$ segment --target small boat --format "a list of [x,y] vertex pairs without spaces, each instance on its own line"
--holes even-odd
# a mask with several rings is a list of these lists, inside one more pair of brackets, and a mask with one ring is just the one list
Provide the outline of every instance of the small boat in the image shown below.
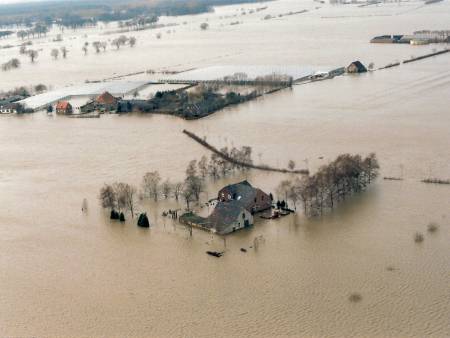
[[218,257],[224,256],[223,255],[224,253],[222,252],[210,251],[206,251],[207,254],[211,256]]
[[274,219],[276,219],[280,217],[280,216],[279,212],[275,211],[273,214],[269,215],[260,215],[260,218],[269,220]]

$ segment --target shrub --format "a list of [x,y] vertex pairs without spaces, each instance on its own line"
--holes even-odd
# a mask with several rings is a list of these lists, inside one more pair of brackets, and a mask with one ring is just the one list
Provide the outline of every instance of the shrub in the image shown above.
[[123,212],[121,212],[119,218],[120,222],[125,222],[125,216]]
[[146,214],[147,213],[143,213],[139,216],[137,224],[139,227],[143,227],[148,228],[150,226],[148,218]]
[[361,294],[357,293],[352,293],[351,295],[350,293],[349,300],[351,302],[359,302],[363,299],[362,298]]
[[417,243],[422,243],[424,241],[424,237],[422,233],[418,232],[416,232],[414,237],[414,241]]
[[114,220],[118,220],[119,218],[119,213],[117,211],[113,210],[111,210],[110,219]]
[[429,233],[433,233],[437,231],[439,229],[439,225],[436,223],[432,222],[428,224],[427,229]]

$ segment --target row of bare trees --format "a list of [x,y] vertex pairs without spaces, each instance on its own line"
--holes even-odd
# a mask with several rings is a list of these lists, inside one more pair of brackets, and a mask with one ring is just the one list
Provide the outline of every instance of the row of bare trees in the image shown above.
[[146,27],[151,26],[157,22],[159,18],[155,15],[151,15],[151,16],[142,17],[138,17],[128,21],[119,21],[118,23],[118,27],[121,28],[125,28],[129,30],[141,30],[145,28]]
[[279,198],[283,198],[287,201],[292,201],[295,208],[298,201],[302,204],[306,215],[320,215],[327,209],[333,209],[338,202],[344,200],[351,195],[362,191],[378,176],[379,170],[379,164],[375,154],[371,153],[367,157],[363,158],[359,155],[344,154],[340,155],[332,162],[319,168],[318,172],[311,176],[297,177],[292,180],[284,180],[278,185],[277,192]]
[[203,190],[204,186],[204,180],[198,174],[196,160],[190,162],[186,170],[186,177],[184,181],[172,183],[169,179],[163,181],[158,171],[147,172],[143,177],[141,188],[139,195],[136,187],[127,183],[117,182],[110,184],[105,184],[100,190],[99,198],[101,206],[112,211],[118,210],[120,212],[129,212],[133,218],[136,207],[137,198],[142,199],[152,199],[156,202],[161,196],[165,199],[173,198],[177,201],[182,197],[186,204],[188,210],[191,202],[198,201]]
[[[126,35],[122,35],[112,41],[111,45],[116,47],[118,50],[122,46],[126,45],[127,44],[131,47],[135,47],[137,40],[134,36],[128,37],[124,36]],[[91,44],[97,54],[99,54],[102,49],[104,53],[105,52],[108,45],[106,41],[95,41]],[[89,42],[85,42],[83,45],[82,50],[83,51],[86,56],[88,52]]]
[[36,50],[32,49],[28,49],[29,44],[25,43],[23,44],[22,44],[19,50],[19,53],[22,55],[27,55],[30,59],[30,60],[33,64],[38,57],[39,56],[39,52]]
[[60,53],[63,58],[67,58],[68,51],[66,47],[64,46],[59,49],[55,48],[51,50],[51,55],[55,60],[58,59],[59,55],[60,55]]
[[17,35],[20,39],[24,40],[26,38],[30,39],[30,36],[34,38],[35,36],[40,37],[44,36],[48,33],[49,29],[48,26],[42,23],[36,23],[32,28],[25,30],[18,30]]
[[111,44],[112,45],[116,47],[118,49],[122,46],[126,45],[127,43],[130,47],[134,47],[137,41],[135,37],[131,36],[132,37],[127,37],[124,35],[122,35],[112,41]]
[[[163,180],[159,172],[155,171],[147,172],[143,177],[139,194],[137,188],[131,185],[124,183],[120,183],[106,184],[101,188],[99,197],[102,207],[107,209],[130,212],[133,218],[137,196],[141,199],[152,199],[156,202],[161,198],[166,199],[173,198],[177,201],[183,199],[188,210],[190,209],[190,204],[194,202],[199,201],[201,193],[204,191],[205,179],[209,176],[215,179],[219,178],[239,170],[249,170],[246,168],[227,161],[213,153],[209,159],[204,155],[200,161],[194,160],[190,161],[186,169],[186,175],[184,181],[176,182],[172,182],[168,179]],[[234,158],[239,159],[239,162],[252,162],[251,156],[252,152],[251,147],[243,147],[239,149],[233,147],[229,151],[227,147],[220,150]]]
[[[220,152],[226,156],[222,157],[215,153],[212,153],[209,159],[205,156],[202,157],[198,163],[198,167],[202,178],[209,176],[214,179],[218,179],[234,173],[237,171],[244,171],[249,170],[247,166],[242,166],[241,163],[253,164],[252,155],[252,148],[248,146],[244,146],[239,149],[233,146],[230,150],[228,147],[221,148]],[[225,158],[229,158],[235,161],[229,161]]]
[[129,211],[132,217],[134,217],[136,198],[137,189],[133,186],[126,183],[118,182],[111,184],[106,184],[101,188],[99,197],[101,206],[106,209],[110,209],[112,212],[116,210],[120,212],[125,211]]
[[163,181],[158,171],[149,172],[144,175],[142,183],[142,192],[141,197],[152,199],[156,201],[161,197],[165,199],[174,198],[177,202],[181,197],[185,202],[188,210],[191,202],[198,201],[201,193],[204,189],[204,180],[198,173],[198,168],[197,161],[193,160],[188,165],[186,169],[186,176],[184,181],[172,183],[169,179]]

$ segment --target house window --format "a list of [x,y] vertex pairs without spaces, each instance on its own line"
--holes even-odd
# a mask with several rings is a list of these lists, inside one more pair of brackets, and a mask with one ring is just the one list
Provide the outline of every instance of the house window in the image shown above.
[[245,219],[245,213],[242,214],[243,219]]

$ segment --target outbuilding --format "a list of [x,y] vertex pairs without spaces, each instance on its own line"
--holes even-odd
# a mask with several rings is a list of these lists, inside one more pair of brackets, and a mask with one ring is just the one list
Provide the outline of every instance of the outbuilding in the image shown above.
[[65,115],[69,115],[73,113],[73,108],[71,104],[69,102],[65,101],[59,101],[56,106],[56,108],[55,110],[57,114]]
[[367,68],[359,61],[353,61],[347,68],[347,73],[362,73],[367,72]]

